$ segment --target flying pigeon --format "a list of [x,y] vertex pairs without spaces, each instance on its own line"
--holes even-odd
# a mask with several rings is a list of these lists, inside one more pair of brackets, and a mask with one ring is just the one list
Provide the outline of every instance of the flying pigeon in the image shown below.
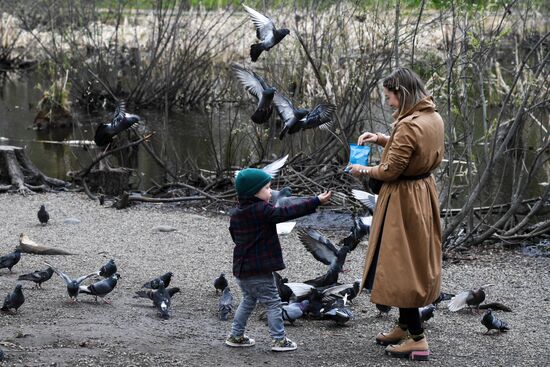
[[[281,169],[285,164],[288,158],[288,154],[283,157],[276,160],[262,168],[262,170],[268,174],[273,178],[276,177]],[[237,177],[240,171],[241,170],[237,170],[234,174],[235,178]]]
[[104,278],[108,278],[115,274],[117,271],[117,267],[114,260],[110,259],[106,264],[101,267],[98,274]]
[[52,276],[54,272],[54,270],[50,267],[46,268],[48,269],[42,270],[38,270],[31,273],[25,274],[20,275],[17,280],[20,281],[31,281],[35,283],[36,288],[42,288],[41,284],[49,280]]
[[80,289],[79,290],[80,284],[86,279],[98,275],[98,272],[91,273],[73,280],[64,273],[58,270],[50,264],[46,262],[45,264],[51,268],[52,268],[54,272],[60,276],[65,283],[67,287],[67,292],[72,302],[77,301],[77,297],[79,293]]
[[353,189],[352,191],[352,195],[369,211],[371,215],[375,212],[374,211],[378,197],[378,195],[374,195],[370,193],[361,190]]
[[275,88],[269,86],[262,78],[252,71],[235,64],[231,64],[232,67],[238,79],[248,92],[257,100],[258,104],[256,109],[251,118],[252,121],[258,124],[262,124],[267,122],[273,111],[272,103],[276,90]]
[[312,111],[301,108],[295,108],[289,99],[280,93],[276,93],[273,100],[277,112],[284,125],[279,135],[280,140],[288,133],[293,134],[303,129],[308,129],[318,127],[328,127],[332,121],[332,115],[336,108],[333,104],[322,103],[316,106]]
[[218,312],[219,318],[220,320],[225,321],[228,319],[228,314],[232,311],[233,307],[233,297],[228,286],[223,291],[220,297],[219,302],[219,308]]
[[494,329],[498,331],[498,333],[503,332],[505,332],[509,330],[507,323],[499,319],[495,316],[492,314],[492,310],[488,309],[484,315],[481,321],[481,322],[487,329],[488,330],[484,333],[487,334],[491,331],[490,330]]
[[44,205],[41,205],[41,206],[37,214],[39,221],[43,226],[46,225],[49,219],[49,214],[46,210]]
[[256,36],[261,42],[251,45],[250,52],[251,61],[256,62],[263,51],[268,51],[282,40],[282,39],[291,32],[287,28],[277,29],[275,26],[274,22],[268,17],[243,4],[246,11],[250,16],[256,28]]
[[219,277],[217,277],[214,281],[214,286],[216,290],[216,294],[218,294],[218,291],[223,291],[228,286],[228,282],[226,278],[224,273],[221,273]]
[[13,308],[16,313],[18,309],[25,301],[25,299],[22,290],[22,284],[17,284],[13,292],[9,293],[5,298],[1,311],[8,312]]
[[455,312],[460,310],[467,306],[471,309],[472,306],[479,310],[479,306],[485,299],[485,293],[484,289],[490,286],[493,286],[493,284],[486,284],[478,289],[477,291],[471,290],[464,291],[460,293],[453,297],[448,305],[448,309],[452,312]]
[[112,304],[109,300],[103,299],[106,295],[113,291],[117,284],[118,279],[120,279],[120,274],[116,273],[108,278],[99,281],[93,284],[87,286],[82,284],[79,288],[81,293],[88,294],[94,296],[97,303],[97,297],[102,298],[105,303]]
[[19,248],[15,248],[14,252],[8,254],[1,257],[0,258],[0,269],[4,268],[8,268],[11,274],[12,272],[12,267],[16,265],[20,260],[21,256],[21,251]]
[[124,102],[120,102],[116,109],[111,122],[101,124],[97,127],[94,138],[96,144],[101,147],[106,146],[111,143],[114,137],[123,131],[129,128],[140,121],[140,117],[136,115],[127,113],[125,110],[125,106]]
[[291,297],[293,293],[291,288],[287,286],[288,280],[287,278],[282,278],[280,274],[276,272],[273,272],[276,286],[278,290],[278,292],[282,302],[289,302]]
[[271,190],[272,196],[271,194],[270,202],[273,206],[278,207],[284,207],[299,204],[308,199],[309,198],[303,197],[292,196],[292,192],[289,187],[285,187],[280,190]]
[[163,283],[166,288],[170,284],[171,278],[174,274],[171,272],[167,272],[159,277],[151,280],[143,284],[142,288],[157,289],[158,289],[160,282],[164,282]]
[[361,241],[363,237],[369,234],[372,222],[372,216],[365,217],[353,216],[353,225],[348,236],[341,240],[340,245],[349,247],[350,251],[353,251]]

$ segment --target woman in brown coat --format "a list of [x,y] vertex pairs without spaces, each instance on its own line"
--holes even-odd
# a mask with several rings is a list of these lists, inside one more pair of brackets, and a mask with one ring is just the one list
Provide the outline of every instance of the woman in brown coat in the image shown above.
[[441,116],[437,113],[432,97],[428,95],[420,78],[412,71],[406,68],[398,68],[383,81],[384,91],[388,104],[395,109],[393,128],[390,136],[366,132],[359,137],[358,144],[373,143],[384,147],[380,164],[372,167],[352,165],[348,168],[354,176],[366,175],[382,181],[381,187],[374,214],[361,286],[371,290],[371,303],[399,307],[399,319],[396,326],[388,333],[380,333],[376,338],[377,343],[387,346],[386,353],[391,355],[416,359],[427,359],[429,354],[428,344],[420,320],[418,308],[431,303],[437,299],[440,293],[441,273],[441,233],[438,195],[432,171],[438,167],[444,156],[444,126]]

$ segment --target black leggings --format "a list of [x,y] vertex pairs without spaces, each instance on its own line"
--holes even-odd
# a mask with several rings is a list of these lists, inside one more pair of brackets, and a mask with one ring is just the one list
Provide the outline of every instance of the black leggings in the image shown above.
[[400,325],[406,326],[408,330],[411,335],[418,335],[422,334],[424,330],[423,331],[422,325],[420,320],[419,309],[417,308],[399,308],[399,319],[398,321]]

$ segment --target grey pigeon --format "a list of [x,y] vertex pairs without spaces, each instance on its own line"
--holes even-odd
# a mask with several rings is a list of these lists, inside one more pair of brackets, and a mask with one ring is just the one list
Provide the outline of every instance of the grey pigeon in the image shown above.
[[4,268],[8,268],[9,272],[12,273],[12,267],[16,265],[20,260],[21,256],[21,249],[17,248],[11,253],[0,257],[0,269]]
[[225,322],[228,318],[229,313],[232,311],[233,307],[233,297],[228,286],[223,291],[220,297],[219,302],[219,307],[218,311],[219,319]]
[[[152,293],[152,298],[154,306],[158,309],[161,318],[165,319],[169,319],[171,315],[171,295],[165,287],[163,283],[160,283],[158,289]],[[179,292],[179,287],[178,290]]]
[[420,321],[423,322],[430,320],[433,316],[436,308],[435,305],[431,304],[423,307],[421,307],[419,309]]
[[440,292],[440,293],[439,297],[432,303],[436,306],[436,309],[440,302],[451,300],[456,295],[444,292]]
[[[289,155],[288,154],[283,157],[278,159],[267,165],[262,168],[261,168],[264,172],[268,174],[273,178],[275,178],[278,174],[282,167],[285,165]],[[241,170],[236,170],[234,174],[235,179],[236,178]]]
[[377,316],[381,317],[385,314],[386,316],[390,312],[392,307],[390,306],[379,304],[375,304],[375,305],[379,312],[379,315]]
[[359,279],[353,283],[329,286],[322,290],[322,295],[324,301],[329,298],[337,299],[338,298],[342,298],[347,295],[348,302],[352,300],[356,297],[359,292],[360,283]]
[[262,124],[268,121],[273,111],[272,103],[276,90],[275,88],[269,86],[262,78],[252,71],[242,67],[236,64],[232,64],[231,66],[240,82],[251,95],[255,98],[258,103],[255,111],[251,116],[252,121],[258,124]]
[[274,22],[268,17],[243,4],[246,11],[250,16],[256,28],[256,35],[261,42],[251,45],[250,51],[251,61],[253,62],[257,61],[262,52],[269,50],[281,41],[284,37],[291,32],[286,28],[278,29],[276,28]]
[[228,282],[226,278],[224,273],[221,273],[219,277],[217,277],[214,281],[214,285],[216,292],[217,295],[219,291],[223,291],[228,285]]
[[43,226],[46,225],[49,220],[49,214],[46,210],[44,205],[41,205],[41,206],[37,214],[39,221]]
[[320,310],[322,318],[331,320],[335,321],[337,325],[342,325],[349,321],[353,316],[352,311],[346,306],[347,299],[346,295],[343,299],[339,300],[332,305],[328,310],[324,308]]
[[42,270],[38,270],[31,273],[25,274],[20,275],[17,280],[20,281],[30,281],[34,282],[36,287],[38,288],[42,288],[41,284],[49,280],[52,276],[54,272],[54,270],[50,267],[46,268],[48,269]]
[[[156,290],[148,289],[144,290],[140,290],[135,292],[137,294],[132,298],[146,298],[152,300],[153,300],[154,292],[155,294]],[[179,287],[171,287],[169,288],[165,288],[169,296],[171,297],[175,294],[181,291]]]
[[129,128],[140,121],[140,117],[136,115],[130,114],[125,111],[125,106],[124,102],[120,102],[117,107],[111,121],[107,123],[100,124],[97,128],[95,133],[94,140],[97,145],[101,147],[106,146],[112,142],[114,137],[123,131]]
[[17,284],[13,292],[9,293],[5,298],[1,311],[8,312],[13,308],[16,313],[18,309],[25,301],[25,299],[22,290],[22,284]]
[[96,303],[98,297],[102,298],[105,303],[111,304],[112,303],[104,298],[107,294],[113,291],[117,284],[118,279],[120,279],[120,274],[116,273],[110,277],[97,282],[88,286],[82,285],[79,288],[81,293],[87,294],[95,296]]
[[471,290],[464,291],[460,293],[453,297],[448,305],[448,309],[452,312],[455,312],[460,310],[467,306],[471,309],[472,306],[479,310],[479,306],[485,299],[486,295],[484,289],[490,286],[493,286],[493,284],[487,284],[480,287],[477,291]]
[[374,212],[378,196],[361,190],[353,189],[351,194],[370,212],[371,216]]
[[173,273],[171,272],[167,272],[159,277],[151,280],[143,284],[142,288],[157,289],[162,281],[165,287],[168,287],[170,283]]
[[298,121],[294,126],[290,127],[288,133],[291,134],[295,133],[301,130],[311,129],[319,127],[320,128],[330,128],[333,120],[332,116],[336,110],[336,106],[328,103],[321,103],[316,105],[314,109],[307,114],[305,118]]
[[282,312],[283,320],[288,321],[292,324],[298,319],[302,317],[307,311],[309,304],[309,300],[304,300],[300,302],[291,303],[287,305],[282,305]]
[[106,264],[101,267],[99,271],[99,275],[105,278],[109,278],[117,272],[117,267],[115,263],[114,259],[110,259]]
[[505,332],[509,330],[507,323],[499,319],[495,316],[492,314],[492,310],[488,309],[484,315],[481,321],[481,322],[487,329],[488,330],[484,333],[487,334],[493,329],[498,331],[498,333],[503,332]]
[[289,187],[285,187],[280,190],[272,190],[272,195],[270,199],[271,204],[276,207],[284,207],[299,204],[306,200],[309,200],[309,198],[303,197],[292,196],[292,192]]
[[350,248],[352,252],[366,235],[370,234],[370,229],[372,222],[372,216],[365,217],[353,216],[353,225],[348,236],[347,236],[339,242],[342,246],[346,246]]
[[55,273],[58,274],[65,283],[67,288],[67,292],[71,301],[76,303],[78,295],[80,291],[80,285],[84,280],[94,276],[98,275],[98,272],[91,273],[87,275],[78,278],[74,280],[72,279],[64,273],[60,271],[54,267],[50,264],[46,262],[46,266],[47,265],[52,268]]

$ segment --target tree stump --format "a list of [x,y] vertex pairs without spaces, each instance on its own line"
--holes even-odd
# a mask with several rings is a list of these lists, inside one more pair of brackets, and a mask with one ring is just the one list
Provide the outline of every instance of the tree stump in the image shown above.
[[0,145],[0,192],[13,191],[26,195],[38,191],[48,191],[68,186],[67,182],[44,175],[32,162],[25,152],[24,148],[20,147],[5,145]]

